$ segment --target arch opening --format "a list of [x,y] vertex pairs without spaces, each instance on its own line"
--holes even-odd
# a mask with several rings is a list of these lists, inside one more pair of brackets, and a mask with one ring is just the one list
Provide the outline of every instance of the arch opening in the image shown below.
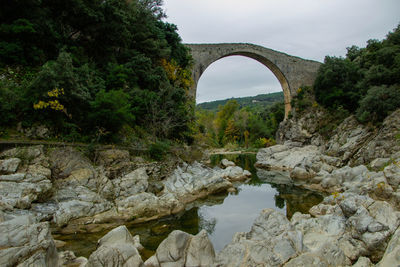
[[211,101],[227,99],[233,97],[244,97],[277,92],[282,92],[280,81],[276,78],[275,74],[258,61],[248,57],[232,55],[217,60],[210,64],[203,72],[197,84],[196,97],[196,102],[199,103]]
[[228,53],[210,60],[205,64],[196,64],[199,65],[195,67],[193,76],[195,84],[195,92],[194,97],[197,97],[197,86],[199,82],[201,77],[210,65],[222,59],[234,56],[240,56],[248,58],[257,61],[263,65],[268,69],[265,71],[271,71],[279,83],[284,95],[285,113],[285,119],[287,118],[291,109],[291,94],[289,84],[285,76],[279,68],[273,63],[265,57],[254,53],[243,51],[236,51],[234,52]]

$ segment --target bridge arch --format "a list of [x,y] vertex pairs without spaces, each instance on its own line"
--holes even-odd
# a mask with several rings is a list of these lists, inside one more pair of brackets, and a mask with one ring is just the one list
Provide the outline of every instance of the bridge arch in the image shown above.
[[279,81],[281,85],[284,94],[285,110],[285,120],[291,109],[291,100],[297,93],[298,87],[305,85],[309,86],[313,84],[319,67],[322,63],[293,56],[260,46],[252,44],[236,43],[224,43],[222,44],[186,44],[190,49],[194,62],[192,72],[192,76],[194,83],[189,94],[194,98],[196,97],[197,85],[201,76],[207,68],[214,62],[225,57],[237,55],[243,56],[254,59],[270,69]]

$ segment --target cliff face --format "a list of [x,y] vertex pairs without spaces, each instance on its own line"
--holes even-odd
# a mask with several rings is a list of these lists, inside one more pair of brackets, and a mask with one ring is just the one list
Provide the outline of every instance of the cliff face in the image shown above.
[[321,132],[321,121],[326,120],[327,116],[326,111],[311,109],[299,116],[287,120],[281,123],[277,133],[277,141],[281,144],[288,142],[298,146],[309,145],[313,145],[320,146],[323,152],[331,156],[338,157],[346,164],[353,166],[362,164],[367,165],[373,162],[377,163],[376,159],[388,159],[394,154],[400,150],[400,108],[387,117],[380,126],[373,126],[360,124],[353,115],[348,117],[331,132],[328,139],[322,137]]

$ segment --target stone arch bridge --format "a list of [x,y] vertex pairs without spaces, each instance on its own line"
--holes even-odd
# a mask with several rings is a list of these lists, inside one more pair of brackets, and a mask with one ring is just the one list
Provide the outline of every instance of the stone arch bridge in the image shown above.
[[196,97],[197,84],[201,76],[209,65],[222,58],[235,55],[245,56],[256,60],[270,69],[280,82],[284,94],[285,108],[285,120],[291,109],[291,100],[297,93],[298,88],[305,85],[309,86],[313,84],[319,67],[321,63],[316,61],[308,60],[293,56],[257,45],[244,43],[223,43],[219,44],[185,44],[191,50],[191,54],[194,60],[192,75],[194,82],[190,93],[192,97]]

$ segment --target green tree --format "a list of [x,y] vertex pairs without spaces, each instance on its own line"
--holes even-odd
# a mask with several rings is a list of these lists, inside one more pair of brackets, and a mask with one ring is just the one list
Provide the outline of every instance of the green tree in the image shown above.
[[400,108],[400,85],[396,85],[388,86],[383,85],[381,86],[374,86],[369,89],[367,94],[360,102],[360,106],[357,111],[357,118],[362,122],[366,122],[370,121],[375,122],[382,122],[384,118],[388,115],[393,111]]
[[118,132],[124,124],[132,124],[135,118],[132,112],[131,108],[129,95],[125,93],[121,90],[114,90],[107,92],[103,89],[96,94],[94,101],[90,102],[91,111],[89,117],[90,124],[92,125],[93,129],[104,129],[110,133]]

